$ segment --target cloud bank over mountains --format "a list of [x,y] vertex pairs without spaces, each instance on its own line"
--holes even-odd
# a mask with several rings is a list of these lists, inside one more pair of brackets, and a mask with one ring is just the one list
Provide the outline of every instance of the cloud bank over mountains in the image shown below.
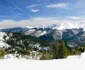
[[[82,18],[69,16],[68,19],[63,19],[51,18],[47,18],[41,17],[43,18],[40,17],[26,20],[14,21],[16,20],[6,20],[0,21],[0,28],[8,28],[19,27],[28,26],[32,26],[32,27],[45,25],[45,26],[54,24],[58,24],[59,26],[59,24],[64,25],[69,25],[69,27],[75,27],[73,28],[78,27],[76,28],[80,27],[84,27],[85,25],[85,20],[83,19]],[[73,21],[73,19],[74,19],[74,20]],[[79,20],[76,20],[77,19]],[[82,23],[82,24],[81,25],[81,23]]]

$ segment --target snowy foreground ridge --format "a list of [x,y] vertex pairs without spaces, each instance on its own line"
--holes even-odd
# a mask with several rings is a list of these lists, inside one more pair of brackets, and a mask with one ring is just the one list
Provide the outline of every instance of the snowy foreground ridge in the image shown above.
[[85,70],[85,51],[84,54],[83,52],[81,56],[70,56],[66,59],[62,59],[50,60],[46,61],[48,60],[45,61],[35,60],[28,60],[20,59],[22,60],[15,59],[17,60],[9,59],[0,60],[0,70]]

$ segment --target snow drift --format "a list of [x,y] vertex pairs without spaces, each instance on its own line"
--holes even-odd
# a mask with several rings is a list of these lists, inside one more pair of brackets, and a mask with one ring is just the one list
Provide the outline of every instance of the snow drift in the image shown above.
[[44,61],[46,60],[42,61],[38,60],[27,60],[23,59],[19,60],[18,59],[14,60],[13,59],[9,60],[11,59],[0,60],[0,65],[1,65],[0,69],[3,70],[84,70],[85,68],[85,51],[84,54],[83,52],[81,56],[69,56],[69,57],[65,59],[52,60],[46,61],[48,60]]

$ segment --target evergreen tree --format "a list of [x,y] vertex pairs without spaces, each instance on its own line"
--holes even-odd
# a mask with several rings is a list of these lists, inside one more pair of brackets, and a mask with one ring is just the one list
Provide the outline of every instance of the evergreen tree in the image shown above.
[[60,54],[60,58],[64,58],[68,56],[70,53],[66,47],[65,44],[65,43],[62,39],[61,44],[59,51],[60,50],[59,56]]
[[59,52],[60,45],[59,41],[58,43],[57,41],[53,47],[53,54],[54,58],[58,59],[60,56],[59,54],[60,50]]
[[5,50],[2,48],[0,48],[0,59],[2,59],[6,54]]

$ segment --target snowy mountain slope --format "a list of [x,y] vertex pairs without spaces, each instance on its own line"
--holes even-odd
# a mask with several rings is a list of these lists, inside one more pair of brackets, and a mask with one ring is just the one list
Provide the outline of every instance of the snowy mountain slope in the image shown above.
[[[5,42],[4,37],[5,36],[6,36],[5,32],[0,32],[0,47],[9,47],[9,45]],[[7,38],[8,40],[8,37]]]
[[[8,58],[12,59],[17,57],[18,58],[28,59],[32,59],[36,60],[41,58],[42,54],[42,52],[40,51],[44,50],[45,51],[49,49],[50,47],[48,42],[46,41],[41,40],[32,36],[25,35],[20,33],[11,33],[7,32],[9,33],[5,32],[7,33],[3,32],[0,32],[0,59],[10,59]],[[7,52],[5,53],[7,54],[4,54],[6,56],[1,58],[2,54],[1,56],[1,52],[3,54],[3,52]],[[4,48],[4,51],[3,50]]]
[[75,28],[73,29],[69,29],[59,30],[55,30],[57,29],[47,31],[47,33],[39,37],[41,39],[47,40],[51,40],[54,41],[64,39],[62,40],[67,40],[77,42],[81,42],[79,43],[84,42],[85,42],[85,31],[81,28],[77,29]]
[[1,65],[0,69],[3,70],[18,70],[16,69],[20,70],[18,69],[22,70],[26,69],[24,70],[58,70],[56,69],[61,70],[85,70],[85,51],[84,54],[83,52],[81,56],[67,56],[69,57],[65,59],[51,60],[40,61],[36,60],[38,61],[30,60],[20,59],[22,60],[15,59],[17,60],[11,59],[6,59],[3,61],[4,60],[0,60]]
[[[69,42],[69,44],[67,40],[66,42],[63,41],[61,40],[59,41],[54,42],[56,41],[52,42],[54,41],[50,42],[52,41],[48,41],[53,39],[51,38],[55,38],[55,41],[57,38],[57,40],[61,38],[62,38],[62,31],[52,30],[53,31],[49,31],[49,32],[46,36],[50,37],[49,38],[49,40],[47,41],[48,40],[43,40],[39,38],[34,37],[29,35],[25,35],[21,33],[14,33],[16,32],[12,33],[6,32],[7,33],[2,32],[0,33],[1,37],[0,36],[1,41],[0,43],[1,47],[6,47],[8,48],[4,48],[4,52],[5,50],[6,52],[4,59],[12,59],[17,57],[19,59],[23,58],[23,59],[27,58],[25,59],[31,59],[38,60],[36,59],[40,60],[45,59],[43,60],[47,59],[45,60],[52,59],[56,59],[61,58],[61,56],[59,57],[55,57],[54,51],[55,51],[57,51],[53,49],[55,48],[55,44],[56,42],[61,45],[60,46],[62,46],[61,43],[62,45],[62,42],[65,44],[67,44],[63,47],[67,47],[67,45],[70,45],[69,48],[78,48],[77,52],[78,51],[82,53],[84,51],[84,47],[82,50],[81,48],[83,47],[79,45],[74,42],[73,43]],[[68,29],[64,31],[67,32],[70,34],[71,33],[72,35],[72,31],[71,29]],[[83,32],[76,35],[81,36],[83,34],[85,34]],[[78,37],[76,37],[71,40],[74,40],[76,38]],[[3,48],[0,48],[1,51],[2,49]],[[78,31],[81,32],[81,30]],[[43,38],[45,39],[44,36]],[[50,52],[47,51],[52,51]],[[60,51],[62,51],[61,49]],[[66,56],[68,56],[67,54]],[[63,56],[62,57],[63,59]]]

